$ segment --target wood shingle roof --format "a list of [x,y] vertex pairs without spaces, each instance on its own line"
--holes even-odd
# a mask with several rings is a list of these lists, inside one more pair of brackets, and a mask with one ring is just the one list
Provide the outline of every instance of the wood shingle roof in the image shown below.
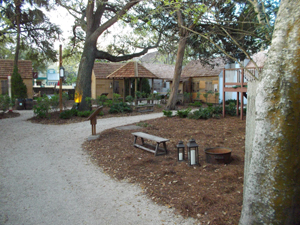
[[108,75],[112,73],[117,70],[124,65],[126,65],[123,63],[95,63],[94,66],[94,73],[96,77],[96,78],[101,79],[106,79]]
[[[158,77],[149,70],[142,65],[136,62],[129,62],[127,63],[108,76],[106,77],[109,78],[113,78],[117,79],[124,78],[133,78],[137,77],[142,78],[151,78],[158,79]],[[136,75],[135,63],[137,66],[137,73]]]
[[212,66],[207,64],[203,66],[199,60],[195,60],[191,61],[183,68],[181,76],[182,78],[193,77],[207,77],[218,76],[225,66],[225,64],[222,58],[216,58],[212,60],[211,59],[210,64],[214,64],[214,66]]
[[145,67],[159,78],[162,79],[168,80],[172,80],[174,75],[175,66],[174,65],[160,64],[147,63],[143,63],[141,64]]
[[[19,73],[23,79],[25,78],[32,79],[33,77],[32,62],[29,60],[19,60],[18,63],[18,69]],[[9,60],[3,59],[5,60],[0,60],[0,78],[7,78],[8,74],[12,75],[13,71],[14,60]]]

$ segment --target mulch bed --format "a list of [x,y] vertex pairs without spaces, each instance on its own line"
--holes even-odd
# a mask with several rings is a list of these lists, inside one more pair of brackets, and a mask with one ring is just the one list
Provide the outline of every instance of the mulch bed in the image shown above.
[[[83,148],[90,154],[94,162],[102,168],[104,172],[117,179],[139,184],[143,190],[153,201],[171,208],[174,208],[176,212],[184,216],[189,216],[198,219],[200,223],[221,225],[222,224],[238,224],[242,207],[243,185],[244,159],[245,129],[245,120],[241,120],[237,117],[229,117],[218,119],[201,120],[183,119],[176,117],[168,118],[164,117],[158,119],[145,121],[138,123],[144,129],[132,130],[126,130],[110,129],[101,133],[99,139],[91,141],[87,141],[83,144]],[[167,144],[169,154],[162,156],[157,156],[144,150],[133,147],[133,137],[132,132],[140,131],[166,138],[171,140]],[[177,162],[177,151],[176,146],[179,140],[184,141],[185,145],[193,137],[199,146],[200,166],[188,166],[187,162]],[[218,146],[232,148],[231,163],[226,165],[222,164],[218,165],[214,165],[206,163],[204,149]]]
[[4,119],[11,118],[19,117],[20,115],[20,114],[16,112],[12,112],[8,111],[5,113],[0,113],[0,119]]

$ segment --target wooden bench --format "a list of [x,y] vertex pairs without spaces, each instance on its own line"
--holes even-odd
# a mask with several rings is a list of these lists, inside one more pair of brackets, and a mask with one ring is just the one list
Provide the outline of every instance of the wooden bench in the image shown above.
[[153,105],[139,105],[135,107],[138,113],[139,112],[146,112],[153,111]]
[[[168,139],[162,138],[160,137],[145,133],[141,132],[136,132],[131,134],[134,135],[134,147],[140,148],[147,151],[154,153],[154,156],[167,154],[167,151],[166,142],[170,140]],[[145,143],[144,139],[150,140],[156,142],[156,145],[152,145],[147,143]],[[137,144],[136,142],[138,137],[141,138],[142,144],[142,145]],[[163,144],[163,148],[161,148],[158,146],[162,143]],[[150,149],[149,147],[155,148],[154,149]],[[145,146],[150,146],[148,147]]]
[[91,121],[90,122],[90,123],[92,127],[92,135],[96,135],[96,128],[97,120],[97,116],[102,109],[104,107],[102,106],[99,107],[86,119]]

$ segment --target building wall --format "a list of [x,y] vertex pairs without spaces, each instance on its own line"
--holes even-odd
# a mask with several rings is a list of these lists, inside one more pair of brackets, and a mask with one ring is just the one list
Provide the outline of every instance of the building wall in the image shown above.
[[[32,99],[33,97],[33,83],[32,79],[28,78],[24,78],[23,81],[27,88],[27,98],[28,98]],[[1,81],[5,81],[8,79],[0,79],[0,90],[0,94],[2,94],[2,84],[1,84],[2,82]]]
[[[202,95],[204,94],[208,91],[210,90],[214,92],[212,93],[219,93],[219,80],[218,76],[214,76],[216,77],[200,77],[192,78],[192,99],[194,100],[202,100],[200,101],[206,102],[206,98]],[[208,103],[215,103],[219,101],[219,96],[216,100],[215,94],[211,95],[209,95],[208,100],[207,98]],[[197,97],[197,93],[200,92],[201,94],[199,99]]]
[[118,94],[120,94],[122,98],[123,96],[123,88],[124,80],[120,80],[104,79],[96,79],[95,86],[95,91],[96,89],[95,95],[96,96],[92,98],[97,98],[97,96],[99,96],[104,93],[108,93],[108,98],[112,98],[113,96],[113,88],[109,88],[112,86],[112,82],[114,82],[115,94],[117,89],[118,90]]

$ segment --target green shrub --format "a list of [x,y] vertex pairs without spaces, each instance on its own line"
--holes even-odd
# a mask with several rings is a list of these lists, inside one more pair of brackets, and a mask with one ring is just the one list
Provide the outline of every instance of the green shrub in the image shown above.
[[138,91],[136,91],[136,97],[138,98],[142,98],[142,92]]
[[168,110],[163,110],[163,115],[167,117],[172,117],[173,112]]
[[214,105],[211,103],[207,103],[208,108],[209,107],[212,107]]
[[86,117],[91,116],[89,115],[93,112],[91,111],[78,111],[77,114],[77,116],[82,117]]
[[177,111],[176,115],[180,117],[180,118],[184,118],[188,117],[189,113],[191,112],[191,108],[187,108],[189,109],[181,110],[177,110]]
[[[230,105],[230,103],[234,103],[232,104],[236,105],[237,100],[233,99],[229,99],[225,101],[225,105]],[[239,103],[240,105],[240,100]]]
[[110,99],[109,99],[104,102],[104,106],[111,107],[113,103],[114,102]]
[[52,110],[57,111],[59,107],[59,95],[57,94],[53,94],[55,95],[51,96],[50,101],[50,105],[51,109],[54,109]]
[[131,103],[135,100],[134,99],[131,95],[127,95],[129,96],[126,96],[125,100],[130,103],[131,106],[133,104]]
[[37,104],[33,107],[34,111],[34,113],[37,117],[42,118],[47,118],[49,117],[50,103],[50,99],[45,95],[42,97],[38,97],[37,100]]
[[100,95],[102,96],[97,96],[96,101],[98,106],[104,106],[104,104],[108,99],[106,95]]
[[73,111],[71,110],[66,110],[60,113],[59,118],[65,119],[69,119],[73,117],[74,115]]
[[202,103],[200,101],[196,101],[193,103],[189,103],[189,106],[200,107],[202,106]]
[[27,98],[27,88],[21,77],[21,76],[18,71],[18,67],[16,66],[14,66],[13,73],[11,79],[11,89],[13,98],[18,98],[23,99]]
[[120,101],[120,99],[121,95],[116,93],[113,93],[113,105],[115,103],[119,103]]
[[8,111],[8,109],[11,104],[11,100],[9,96],[7,95],[0,95],[0,110],[4,111],[3,112],[4,114],[7,109]]
[[225,105],[225,114],[232,116],[236,116],[236,104],[234,102],[230,102],[229,105]]
[[132,112],[132,110],[130,106],[127,103],[121,102],[117,103],[114,103],[111,107],[109,111],[109,113],[117,113]]
[[100,116],[104,116],[104,112],[102,111],[100,111],[98,115]]
[[215,118],[219,118],[221,113],[222,113],[222,107],[220,106],[216,106],[214,107],[200,108],[200,109],[195,111],[191,114],[189,116],[190,119],[208,119],[213,117]]

